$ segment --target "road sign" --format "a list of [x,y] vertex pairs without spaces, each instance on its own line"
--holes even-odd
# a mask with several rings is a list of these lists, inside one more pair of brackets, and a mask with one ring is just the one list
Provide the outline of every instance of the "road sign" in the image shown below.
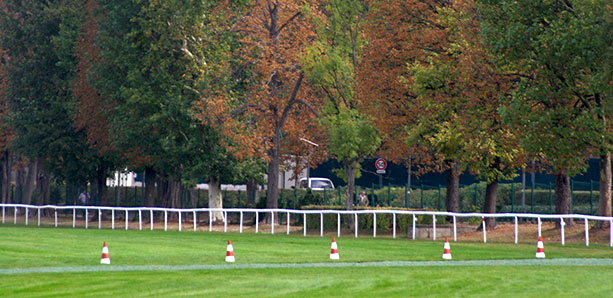
[[387,166],[387,162],[383,159],[382,158],[378,158],[375,162],[375,166],[377,170],[376,172],[379,174],[385,174],[386,172],[385,170]]

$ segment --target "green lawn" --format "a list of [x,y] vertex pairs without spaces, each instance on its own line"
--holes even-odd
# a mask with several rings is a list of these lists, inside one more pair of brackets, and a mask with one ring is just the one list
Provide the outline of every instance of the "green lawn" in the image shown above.
[[[100,260],[102,244],[106,241],[110,250],[111,266],[223,264],[228,239],[232,240],[237,264],[332,263],[329,259],[331,237],[321,237],[277,234],[185,232],[169,231],[137,231],[55,228],[28,228],[5,225],[0,227],[0,292],[5,296],[103,296],[111,297],[132,296],[325,296],[536,296],[610,297],[612,288],[613,266],[546,266],[540,265],[518,266],[428,266],[276,268],[262,269],[136,270],[116,272],[83,272],[6,274],[1,270],[42,267],[100,267]],[[415,261],[440,261],[443,249],[443,241],[417,241],[401,239],[361,237],[357,239],[349,236],[337,239],[342,262]],[[533,259],[537,245],[451,242],[453,261],[466,260]],[[545,243],[545,250],[548,259],[575,258],[613,258],[613,249],[606,246],[561,245]]]

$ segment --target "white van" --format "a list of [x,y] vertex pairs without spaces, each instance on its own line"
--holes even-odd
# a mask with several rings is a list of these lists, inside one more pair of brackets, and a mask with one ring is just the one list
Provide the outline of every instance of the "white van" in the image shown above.
[[313,190],[318,191],[322,191],[325,189],[334,189],[334,185],[331,180],[327,178],[315,177],[311,177],[308,182],[309,182],[307,186],[307,178],[303,178],[299,180],[299,185],[298,183],[299,188],[310,188]]

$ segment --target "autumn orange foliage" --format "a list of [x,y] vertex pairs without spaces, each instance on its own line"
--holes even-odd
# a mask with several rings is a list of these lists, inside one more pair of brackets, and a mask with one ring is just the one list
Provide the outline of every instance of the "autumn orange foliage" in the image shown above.
[[441,52],[446,38],[445,28],[438,25],[436,19],[437,8],[448,3],[446,1],[389,0],[387,1],[368,1],[370,9],[363,31],[364,37],[368,42],[357,70],[358,82],[358,94],[362,109],[375,119],[374,123],[383,134],[383,144],[379,154],[393,161],[406,162],[411,158],[416,159],[420,164],[431,163],[432,158],[428,149],[418,145],[410,147],[406,144],[406,127],[415,121],[414,116],[422,112],[412,102],[416,97],[408,91],[406,79],[408,69],[407,65],[416,61],[425,61],[425,52]]
[[310,88],[305,78],[300,60],[304,53],[306,46],[316,37],[311,19],[304,15],[305,5],[310,4],[313,13],[317,13],[317,2],[296,0],[288,1],[266,0],[257,0],[252,2],[243,14],[237,17],[238,21],[229,29],[241,34],[240,41],[242,46],[237,52],[228,54],[238,56],[246,65],[241,66],[251,69],[253,82],[246,91],[247,97],[242,103],[223,90],[214,97],[199,103],[199,110],[214,114],[212,122],[223,123],[224,135],[232,137],[234,154],[241,157],[257,156],[259,152],[264,152],[269,162],[268,175],[268,207],[277,207],[279,165],[282,158],[282,149],[292,145],[305,148],[298,138],[311,138],[316,129],[314,119],[320,100]]
[[100,50],[96,45],[96,37],[98,33],[98,28],[97,23],[101,16],[97,16],[94,11],[100,8],[96,0],[88,0],[84,8],[85,20],[81,28],[81,34],[75,44],[75,55],[78,59],[75,78],[73,86],[73,90],[76,101],[76,105],[75,112],[73,117],[76,128],[80,130],[84,128],[87,132],[87,139],[89,143],[103,153],[108,152],[113,150],[109,138],[109,129],[110,125],[107,119],[107,114],[111,108],[103,100],[99,92],[90,82],[97,79],[93,69],[94,65],[100,62],[99,56]]

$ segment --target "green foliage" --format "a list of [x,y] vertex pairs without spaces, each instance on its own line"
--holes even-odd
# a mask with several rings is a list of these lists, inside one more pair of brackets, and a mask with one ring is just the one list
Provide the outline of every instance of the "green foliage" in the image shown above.
[[335,156],[340,163],[350,163],[354,164],[358,161],[371,155],[379,147],[381,140],[377,129],[362,115],[357,111],[343,108],[336,114],[327,115],[323,117],[322,122],[328,129],[328,138],[329,136],[328,148],[329,152]]
[[96,176],[96,169],[101,161],[95,150],[88,145],[85,132],[75,129],[72,119],[75,105],[71,90],[75,69],[74,47],[82,19],[80,8],[83,4],[79,1],[6,1],[0,19],[0,29],[3,33],[0,38],[0,42],[3,52],[9,53],[9,59],[3,59],[3,67],[7,72],[7,87],[5,91],[11,112],[10,124],[17,137],[12,145],[18,153],[33,160],[40,159],[44,161],[44,170],[52,174],[55,180],[78,184],[84,184]]
[[317,28],[318,39],[307,49],[307,53],[303,59],[308,79],[329,99],[322,109],[321,124],[326,127],[328,140],[327,146],[328,152],[344,165],[344,175],[338,170],[336,174],[353,186],[354,181],[347,181],[352,177],[348,177],[347,171],[356,171],[350,174],[358,173],[360,160],[373,154],[378,148],[381,142],[377,129],[371,124],[369,119],[358,111],[358,102],[355,97],[356,83],[355,73],[358,62],[359,51],[363,44],[359,29],[363,17],[367,10],[366,4],[362,1],[353,0],[349,1],[333,0],[326,3],[326,20],[321,20],[314,17]]
[[217,33],[207,26],[216,24],[218,16],[212,13],[215,3],[211,1],[124,1],[107,0],[99,2],[105,14],[100,27],[99,47],[101,60],[106,62],[97,66],[96,72],[99,79],[96,86],[114,107],[111,116],[113,143],[128,155],[129,167],[136,168],[147,166],[153,167],[159,171],[187,181],[214,176],[231,182],[234,178],[235,159],[220,144],[221,134],[216,128],[196,119],[194,104],[202,95],[198,90],[206,86],[207,60],[214,60],[226,50],[225,43],[217,43],[212,46],[204,43]]
[[482,30],[488,44],[504,69],[522,74],[518,90],[510,96],[510,105],[502,110],[504,121],[511,124],[522,132],[523,143],[534,154],[546,160],[555,172],[565,172],[571,176],[585,170],[585,155],[594,148],[609,151],[606,139],[610,137],[599,117],[610,117],[610,105],[603,102],[612,97],[613,88],[611,84],[613,59],[613,20],[610,1],[603,0],[587,1],[498,1],[480,0],[479,4],[484,18]]

